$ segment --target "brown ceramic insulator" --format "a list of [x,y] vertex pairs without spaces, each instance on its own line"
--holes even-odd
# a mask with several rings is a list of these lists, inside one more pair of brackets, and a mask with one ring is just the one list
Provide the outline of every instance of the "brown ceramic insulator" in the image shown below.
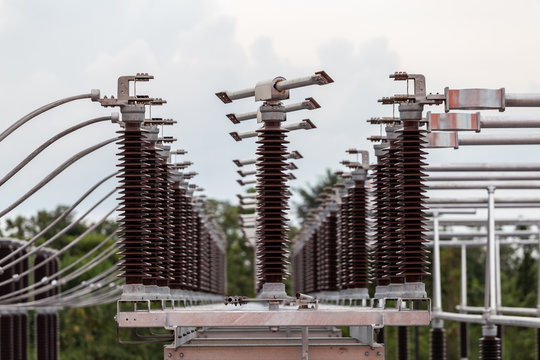
[[446,360],[447,358],[446,344],[445,335],[445,330],[442,328],[432,328],[430,331],[430,360]]
[[330,212],[327,218],[326,235],[327,240],[325,244],[326,248],[325,250],[326,254],[325,259],[325,266],[327,274],[326,278],[327,278],[326,288],[323,290],[334,291],[338,290],[337,267],[338,262],[337,253],[337,212]]
[[209,287],[209,293],[218,293],[218,270],[217,266],[219,261],[218,258],[218,249],[216,244],[213,238],[210,238],[210,263],[209,282],[210,280]]
[[196,260],[197,252],[195,247],[196,241],[195,236],[196,232],[194,229],[194,219],[193,208],[191,202],[191,198],[187,194],[184,198],[185,212],[185,223],[186,225],[185,230],[186,244],[185,242],[186,258],[186,285],[189,290],[194,290],[196,287],[196,276],[197,272],[195,267],[196,265]]
[[164,265],[164,250],[162,247],[164,240],[162,236],[163,230],[162,208],[160,206],[162,202],[160,184],[160,173],[159,164],[160,160],[154,142],[148,141],[145,147],[145,167],[144,172],[146,176],[145,181],[146,188],[144,204],[146,221],[144,225],[146,230],[145,237],[147,244],[146,248],[149,254],[146,258],[148,265],[145,272],[148,276],[143,279],[143,284],[148,285],[155,285],[162,284],[167,281],[163,276],[165,270]]
[[327,222],[323,221],[316,230],[318,242],[317,240],[314,245],[316,249],[315,268],[316,266],[316,280],[315,282],[316,286],[314,290],[316,293],[322,290],[326,287],[327,279],[327,273],[325,265],[326,255],[325,251],[327,239],[326,236],[326,223]]
[[339,274],[339,283],[341,289],[345,289],[349,288],[349,260],[350,260],[348,248],[350,243],[349,240],[349,198],[347,193],[342,199],[340,206],[339,219],[339,227],[340,231],[339,234],[340,239],[339,242],[340,243],[339,250],[338,262]]
[[49,347],[48,345],[49,351],[49,360],[58,360],[58,313],[48,313],[48,327]]
[[479,360],[502,360],[502,348],[501,341],[498,337],[492,336],[486,336],[479,339]]
[[348,285],[352,288],[367,288],[369,281],[368,234],[367,205],[367,194],[363,181],[356,181],[353,187],[348,190],[349,206],[348,218],[349,220],[349,230],[348,249],[346,249],[350,255],[349,260],[349,280]]
[[200,227],[200,231],[201,233],[199,247],[200,254],[201,254],[199,263],[200,283],[200,290],[204,292],[208,292],[210,287],[209,285],[210,281],[209,275],[210,265],[209,248],[210,242],[210,238],[205,224],[201,220]]
[[314,292],[315,285],[314,268],[315,268],[314,263],[314,258],[315,254],[313,250],[313,245],[317,238],[314,232],[306,242],[304,246],[304,254],[303,264],[304,268],[303,270],[305,282],[305,292],[308,293]]
[[408,344],[409,340],[408,331],[408,327],[402,326],[400,326],[396,329],[398,329],[397,334],[398,339],[397,340],[397,360],[409,360],[409,349]]
[[464,322],[460,322],[460,329],[459,333],[460,339],[460,345],[459,343],[460,349],[460,355],[461,359],[468,358],[468,324]]
[[173,262],[174,266],[171,275],[172,278],[169,285],[171,289],[185,289],[187,285],[186,282],[187,262],[186,251],[186,218],[185,193],[185,189],[181,188],[179,182],[174,182],[171,191],[171,204],[172,208],[171,212],[172,222],[172,240],[171,238],[172,253],[174,258]]
[[[0,282],[8,281],[12,279],[15,269],[14,267],[9,267],[3,270],[5,271],[0,275]],[[11,245],[4,243],[0,244],[0,258],[8,257],[14,249]],[[0,286],[0,296],[6,295],[14,291],[14,282],[8,282],[7,284]]]
[[375,228],[375,245],[374,264],[375,272],[374,276],[377,281],[377,285],[384,286],[390,283],[389,275],[386,272],[388,268],[387,259],[388,255],[385,240],[385,230],[387,225],[386,218],[387,209],[386,207],[387,201],[386,184],[385,186],[386,176],[385,169],[387,161],[387,154],[385,153],[379,157],[375,169],[375,177],[374,181],[375,189],[374,218],[376,219]]
[[292,258],[293,272],[293,287],[295,293],[305,293],[304,286],[304,277],[305,275],[303,271],[303,258],[304,248],[303,248],[295,254]]
[[42,313],[37,313],[36,316],[35,332],[36,352],[36,360],[49,360],[50,349],[49,334],[49,323],[48,314]]
[[391,140],[388,149],[385,170],[386,178],[384,182],[384,191],[386,192],[385,203],[383,210],[385,218],[384,243],[386,261],[384,261],[386,268],[385,272],[391,283],[403,283],[403,278],[400,274],[400,268],[399,263],[401,259],[401,241],[403,237],[403,222],[401,217],[403,208],[402,193],[402,153],[399,145],[396,140]]
[[27,360],[28,356],[28,316],[26,312],[20,315],[21,319],[21,345],[20,360]]
[[119,158],[120,176],[119,174],[120,202],[120,227],[119,232],[121,249],[120,254],[122,258],[119,264],[122,271],[120,277],[126,278],[126,284],[142,284],[144,279],[150,276],[145,272],[149,265],[146,259],[149,255],[148,248],[147,231],[145,227],[147,210],[146,205],[146,170],[145,156],[146,140],[139,123],[126,122],[124,130],[119,131],[121,139],[118,143],[120,149]]
[[2,314],[0,317],[0,358],[2,359],[15,360],[15,355],[13,325],[13,314]]
[[201,254],[200,250],[201,234],[200,232],[201,220],[198,214],[192,205],[191,211],[192,231],[192,251],[193,249],[192,264],[193,278],[192,285],[195,291],[200,291],[201,287],[201,275],[200,270]]
[[281,283],[288,275],[287,267],[288,250],[288,230],[286,212],[288,208],[287,202],[289,195],[287,183],[287,164],[286,134],[288,130],[280,128],[280,123],[267,121],[262,129],[257,130],[259,135],[257,143],[259,146],[256,153],[257,157],[257,230],[256,253],[260,266],[257,276],[260,284],[269,283]]
[[161,225],[161,234],[160,234],[163,262],[162,266],[163,270],[161,276],[163,280],[158,281],[157,285],[162,286],[169,286],[170,281],[172,281],[172,273],[175,266],[172,245],[172,234],[173,230],[172,223],[172,183],[169,179],[169,174],[170,170],[166,160],[160,156],[158,165],[159,173],[159,184],[158,188],[160,192],[160,202],[158,206],[161,211],[160,216],[162,222]]
[[404,126],[397,137],[401,150],[403,171],[400,175],[402,179],[403,205],[402,211],[403,221],[402,228],[403,234],[400,255],[401,260],[399,263],[400,271],[399,275],[404,277],[406,282],[420,282],[423,276],[428,275],[427,266],[428,262],[425,244],[425,210],[424,201],[426,197],[424,194],[425,188],[423,181],[427,175],[422,170],[426,166],[423,148],[425,131],[418,129],[418,121],[405,121]]

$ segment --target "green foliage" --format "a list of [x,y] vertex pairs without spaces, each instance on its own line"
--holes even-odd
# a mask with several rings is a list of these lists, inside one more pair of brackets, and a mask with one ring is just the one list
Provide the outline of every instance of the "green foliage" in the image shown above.
[[325,174],[319,178],[316,184],[312,186],[308,183],[305,188],[295,188],[294,190],[300,195],[301,199],[301,203],[295,203],[296,214],[300,222],[303,222],[308,213],[310,209],[314,208],[318,205],[317,203],[317,199],[325,187],[331,187],[336,184],[338,180],[338,176],[329,169],[326,169]]
[[227,240],[227,295],[238,295],[251,297],[255,297],[254,282],[254,253],[253,248],[240,233],[239,218],[239,211],[238,207],[226,202],[214,200],[209,200],[207,206],[209,210],[215,213],[219,224],[224,232]]

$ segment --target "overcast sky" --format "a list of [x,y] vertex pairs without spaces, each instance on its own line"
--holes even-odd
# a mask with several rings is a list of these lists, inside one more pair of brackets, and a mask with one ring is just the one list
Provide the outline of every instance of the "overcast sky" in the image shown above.
[[[179,124],[165,129],[165,135],[173,135],[179,139],[174,147],[189,150],[187,159],[195,162],[191,169],[200,173],[195,180],[213,198],[235,201],[235,194],[242,191],[232,159],[253,157],[256,147],[253,139],[236,143],[228,132],[255,129],[255,121],[235,126],[225,117],[225,113],[253,111],[258,106],[251,98],[224,105],[214,95],[216,91],[241,89],[254,86],[257,81],[275,77],[296,78],[324,69],[336,80],[333,85],[292,90],[290,103],[312,96],[323,106],[320,110],[290,114],[287,121],[294,122],[308,117],[318,126],[315,130],[290,133],[290,148],[301,152],[305,158],[297,161],[297,180],[291,183],[292,188],[315,182],[325,168],[339,169],[347,148],[373,149],[365,137],[379,133],[379,127],[365,123],[370,116],[390,116],[393,110],[377,103],[378,98],[404,92],[403,84],[390,81],[387,76],[395,71],[426,74],[428,92],[442,92],[446,85],[454,88],[477,87],[495,88],[506,87],[507,92],[540,92],[538,69],[540,50],[538,45],[540,2],[531,0],[501,1],[367,1],[279,0],[270,2],[225,0],[171,1],[0,1],[0,97],[2,130],[28,112],[48,102],[98,88],[104,96],[116,94],[116,78],[121,75],[147,71],[156,79],[137,88],[138,92],[166,99],[169,104],[153,110],[153,116],[173,117]],[[31,214],[37,209],[52,209],[57,203],[70,204],[99,179],[115,171],[117,146],[110,145],[80,161],[8,215]],[[36,147],[58,132],[79,122],[112,112],[86,100],[60,107],[22,127],[0,144],[2,156],[2,174],[6,173]],[[111,124],[100,124],[68,136],[49,149],[0,189],[3,209],[74,153],[115,135],[117,128]],[[456,162],[538,161],[537,151],[530,147],[490,147],[453,150],[433,150],[429,157],[431,163]],[[87,208],[116,185],[111,181],[80,208]],[[92,218],[105,213],[116,204],[112,199],[97,210]],[[509,114],[526,113],[509,110]]]

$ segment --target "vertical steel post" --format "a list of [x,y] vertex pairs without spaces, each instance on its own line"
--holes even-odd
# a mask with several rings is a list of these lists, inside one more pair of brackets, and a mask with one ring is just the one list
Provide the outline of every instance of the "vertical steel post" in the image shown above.
[[307,326],[303,327],[302,328],[302,360],[309,360],[309,331]]
[[[439,226],[439,214],[436,210],[433,214],[433,305],[434,303],[433,310],[435,312],[442,311],[441,290],[441,284],[440,261],[440,249]],[[437,321],[437,326],[433,325],[435,327],[442,327],[442,321]]]
[[489,186],[488,189],[488,242],[487,246],[488,252],[488,263],[489,265],[488,269],[489,289],[489,307],[492,314],[496,312],[497,305],[496,268],[496,255],[495,232],[495,205],[494,200],[495,186]]
[[[467,250],[466,246],[462,245],[461,248],[461,289],[460,304],[461,308],[460,312],[464,313],[464,308],[467,304]],[[460,360],[468,360],[468,324],[464,322],[460,322]]]
[[[495,187],[490,185],[487,189],[488,193],[488,238],[486,256],[486,278],[485,311],[490,315],[495,315],[497,304],[496,297],[496,272],[495,225],[495,203],[494,199]],[[502,359],[502,352],[501,339],[497,337],[497,326],[487,322],[482,328],[482,337],[479,342],[479,359],[492,359],[497,360]]]
[[[440,249],[439,226],[439,212],[435,211],[433,214],[433,299],[434,305],[433,309],[434,313],[442,311],[441,273],[440,270]],[[435,360],[446,360],[446,350],[445,333],[443,320],[437,319],[432,320],[432,328],[430,331],[430,359]]]

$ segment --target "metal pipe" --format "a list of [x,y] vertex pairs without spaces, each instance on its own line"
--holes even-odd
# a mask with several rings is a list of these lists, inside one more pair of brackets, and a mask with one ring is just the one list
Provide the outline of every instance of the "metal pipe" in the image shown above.
[[[285,105],[285,113],[290,112],[302,110],[306,109],[307,110],[311,110],[316,109],[321,107],[314,99],[310,97],[305,99],[304,101],[298,103],[290,104]],[[234,123],[239,123],[248,120],[257,118],[257,110],[252,112],[243,113],[237,114],[233,113],[225,115]]]
[[540,171],[540,163],[460,163],[456,164],[432,164],[427,166],[426,169],[429,172],[439,172],[472,171],[506,171],[510,172],[523,171]]
[[[89,195],[96,189],[105,182],[119,173],[120,172],[115,172],[102,179],[94,185],[85,193],[74,203],[52,222],[46,227],[32,238],[16,249],[8,255],[0,259],[0,265],[4,263],[8,260],[36,242],[39,239],[48,231],[52,228],[63,219],[71,213],[73,209],[77,206]],[[2,271],[2,267],[0,267],[0,274]]]
[[484,324],[485,322],[483,315],[464,314],[448,312],[444,312],[431,312],[432,318],[436,318],[444,320],[463,322],[471,323]]
[[489,305],[490,311],[492,314],[495,310],[497,305],[496,300],[496,274],[495,233],[495,219],[494,215],[495,209],[495,199],[494,197],[495,187],[490,186],[488,189],[488,243],[487,248],[489,259],[488,263],[489,265],[489,271],[488,275],[489,281],[489,298],[490,300]]
[[467,175],[461,175],[457,176],[453,175],[435,176],[429,176],[426,180],[427,182],[440,181],[505,181],[540,181],[540,174],[513,175],[503,175],[496,173],[492,174],[485,174],[479,175],[475,174]]
[[[433,204],[429,205],[429,208],[434,210],[437,209],[478,209],[487,207],[487,203],[481,203],[459,204],[446,204]],[[540,203],[509,203],[507,204],[496,204],[496,208],[540,208]]]
[[495,236],[495,269],[496,291],[496,307],[497,309],[501,307],[502,305],[501,278],[500,257],[500,240],[498,236]]
[[510,107],[540,107],[540,94],[528,93],[505,93],[505,106]]
[[[439,224],[446,226],[464,225],[465,226],[485,226],[485,220],[477,219],[472,219],[468,218],[466,219],[443,219],[439,220]],[[540,219],[515,219],[501,218],[495,220],[497,225],[540,225]],[[430,217],[425,220],[430,221]]]
[[325,85],[334,81],[323,71],[319,71],[321,72],[317,72],[313,75],[295,79],[278,81],[274,86],[277,90],[282,91],[288,90],[301,87],[312,85]]
[[[460,231],[455,232],[447,232],[439,233],[439,239],[463,238],[486,237],[489,235],[485,232],[475,231],[466,231],[464,232]],[[496,236],[511,237],[516,237],[529,238],[533,235],[536,239],[538,235],[538,231],[518,230],[513,231],[496,231]],[[429,236],[433,236],[434,231],[426,233]]]
[[538,117],[534,118],[526,118],[522,117],[516,118],[480,115],[480,127],[483,128],[540,128],[540,120]]
[[99,90],[93,89],[90,93],[78,95],[61,99],[48,104],[41,107],[24,116],[13,124],[7,129],[3,131],[0,135],[0,142],[4,140],[8,136],[21,126],[33,118],[39,115],[60,105],[73,101],[81,99],[90,98],[94,101],[98,99],[100,94]]
[[[440,247],[450,247],[452,248],[465,246],[466,247],[483,247],[487,245],[487,240],[447,240],[445,241],[440,241],[439,244]],[[537,239],[532,240],[512,239],[507,240],[499,240],[501,245],[507,246],[510,245],[536,245],[538,241]],[[425,244],[429,247],[433,246],[433,242],[428,242]]]
[[494,186],[500,189],[536,189],[540,188],[540,182],[534,182],[529,182],[480,182],[476,183],[466,182],[461,183],[457,182],[452,182],[444,183],[446,182],[436,183],[429,186],[428,190],[461,190],[484,189],[488,186]]
[[442,297],[441,288],[440,260],[439,233],[439,213],[434,211],[433,216],[433,298],[434,306],[433,311],[442,311],[442,306],[441,295]]
[[83,157],[102,147],[118,140],[119,140],[118,136],[113,138],[109,139],[88,148],[80,152],[73,156],[58,167],[46,177],[16,201],[9,206],[0,213],[0,218],[8,213],[15,208],[32,195],[49,182],[68,167]]
[[461,245],[461,280],[460,304],[463,307],[467,305],[467,247],[463,245]]
[[508,134],[506,135],[485,135],[481,136],[475,135],[464,135],[458,137],[458,142],[459,146],[493,145],[533,145],[540,144],[540,135],[532,134]]
[[[425,201],[429,204],[451,204],[455,203],[462,204],[467,204],[486,203],[486,199],[489,204],[490,195],[488,190],[488,198],[467,198],[463,199],[453,198],[430,198]],[[524,203],[529,204],[536,203],[540,203],[540,198],[498,198],[494,200],[500,204],[512,203],[513,204]],[[487,186],[487,189],[494,188],[493,186]]]

